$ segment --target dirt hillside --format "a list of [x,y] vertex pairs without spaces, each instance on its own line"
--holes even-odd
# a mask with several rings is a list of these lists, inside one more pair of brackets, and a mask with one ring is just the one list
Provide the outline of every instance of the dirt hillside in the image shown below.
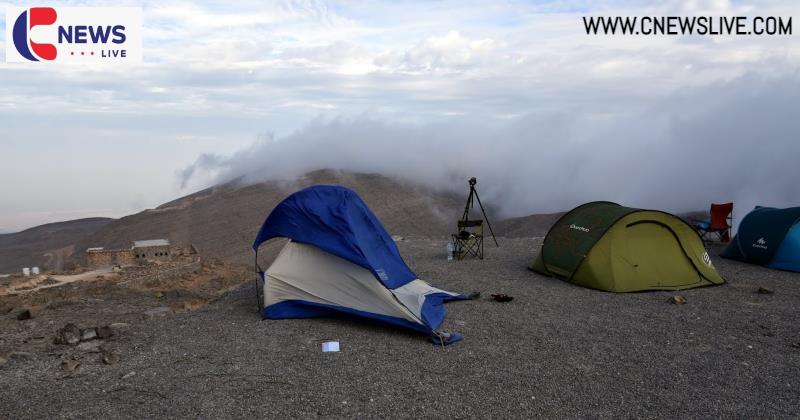
[[[204,257],[218,258],[232,263],[250,263],[252,256],[251,243],[259,227],[273,207],[290,193],[312,184],[339,184],[353,189],[360,195],[393,235],[433,237],[445,237],[454,231],[455,223],[462,213],[467,190],[457,193],[438,191],[390,178],[382,175],[320,170],[291,181],[274,181],[250,184],[237,181],[209,188],[164,204],[158,207],[118,219],[89,219],[45,225],[15,234],[0,235],[0,272],[16,272],[21,266],[37,264],[46,269],[60,269],[66,261],[79,264],[83,263],[83,251],[88,247],[127,248],[135,240],[166,238],[179,247],[193,243]],[[543,236],[562,213],[555,213],[514,218],[505,220],[491,219],[496,235],[508,237],[524,237]],[[261,255],[267,257],[279,247],[268,245]],[[495,213],[491,203],[486,203],[490,216]]]
[[7,234],[0,234],[0,273],[17,273],[24,267],[38,266],[44,269],[61,269],[60,265],[72,250],[71,246],[81,238],[91,234],[109,224],[114,219],[104,218],[89,218],[48,224],[39,226],[15,233]]
[[506,219],[502,220],[497,223],[496,231],[501,235],[507,237],[521,238],[526,237],[541,237],[545,236],[550,228],[564,213],[560,213],[542,214],[535,214],[527,216]]
[[294,182],[270,182],[247,185],[235,182],[205,190],[171,202],[156,208],[116,220],[77,242],[76,249],[81,250],[95,246],[110,248],[126,247],[134,240],[158,238],[168,238],[175,244],[193,243],[203,256],[219,258],[230,262],[249,263],[253,255],[250,247],[258,229],[272,208],[290,193],[306,186],[317,184],[339,184],[355,189],[392,234],[411,236],[444,235],[459,216],[463,198],[454,194],[434,191],[375,174],[358,174],[324,170],[310,173]]

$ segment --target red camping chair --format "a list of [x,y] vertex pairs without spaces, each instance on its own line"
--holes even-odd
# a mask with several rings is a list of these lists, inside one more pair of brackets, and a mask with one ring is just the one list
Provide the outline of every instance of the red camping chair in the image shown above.
[[711,235],[716,234],[720,242],[730,242],[730,232],[733,218],[732,214],[733,208],[733,203],[726,203],[722,204],[711,204],[710,211],[710,220],[702,221],[698,221],[694,226],[704,241],[711,241]]

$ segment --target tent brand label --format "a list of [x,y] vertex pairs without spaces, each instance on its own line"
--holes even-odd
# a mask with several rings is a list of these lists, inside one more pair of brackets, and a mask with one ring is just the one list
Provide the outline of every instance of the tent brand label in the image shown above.
[[766,250],[768,249],[767,244],[767,243],[763,237],[759,239],[754,243],[753,242],[752,247]]
[[6,9],[6,62],[93,63],[142,63],[141,23],[142,8],[137,7],[33,7],[29,8],[10,7]]
[[572,224],[568,227],[571,229],[580,231],[588,233],[591,230],[588,228],[584,227],[573,224]]
[[703,262],[710,267],[713,267],[713,265],[710,257],[708,253],[704,251],[702,257]]

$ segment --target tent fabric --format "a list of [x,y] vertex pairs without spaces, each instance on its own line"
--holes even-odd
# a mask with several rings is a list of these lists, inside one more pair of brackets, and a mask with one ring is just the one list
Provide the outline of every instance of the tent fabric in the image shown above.
[[396,288],[414,280],[418,277],[408,268],[402,259],[395,243],[379,221],[356,193],[349,189],[340,186],[316,185],[304,189],[291,195],[278,204],[264,222],[253,244],[255,251],[264,242],[272,238],[283,237],[309,244],[370,270],[387,288]]
[[548,232],[540,252],[530,268],[542,274],[559,277],[576,285],[613,292],[627,292],[653,290],[676,290],[725,283],[714,268],[699,236],[687,223],[673,215],[659,211],[635,209],[608,202],[595,202],[582,205],[564,215]]
[[567,213],[555,223],[546,236],[542,252],[550,270],[559,275],[570,278],[592,248],[620,218],[637,210],[609,202],[593,202],[579,206]]
[[737,234],[720,256],[766,266],[773,268],[800,272],[800,207],[782,209],[766,207],[757,207],[747,214],[740,224]]
[[[266,219],[253,244],[255,251],[264,241],[278,237],[289,238],[288,242],[267,270],[260,273],[263,296],[262,318],[269,319],[300,318],[325,316],[339,313],[362,317],[436,335],[446,313],[443,302],[467,298],[463,295],[438,289],[419,279],[405,264],[396,245],[378,220],[356,193],[344,187],[319,185],[294,193],[278,204]],[[439,335],[447,344],[460,340],[460,335]]]
[[290,241],[284,247],[276,259],[264,274],[264,306],[261,316],[271,319],[302,318],[324,316],[337,312],[361,316],[431,334],[439,327],[445,316],[443,301],[464,298],[459,294],[440,290],[418,279],[396,289],[389,289],[379,282],[369,270],[309,245]]
[[796,223],[788,232],[772,260],[768,265],[769,267],[782,270],[793,271],[800,272],[800,223]]

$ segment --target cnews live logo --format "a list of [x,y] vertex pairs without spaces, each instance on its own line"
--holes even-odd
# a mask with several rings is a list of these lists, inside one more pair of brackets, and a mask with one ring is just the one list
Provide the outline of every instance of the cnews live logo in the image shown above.
[[142,59],[141,36],[141,8],[131,7],[37,7],[25,8],[9,7],[6,11],[6,62],[17,62],[122,63],[140,63]]

